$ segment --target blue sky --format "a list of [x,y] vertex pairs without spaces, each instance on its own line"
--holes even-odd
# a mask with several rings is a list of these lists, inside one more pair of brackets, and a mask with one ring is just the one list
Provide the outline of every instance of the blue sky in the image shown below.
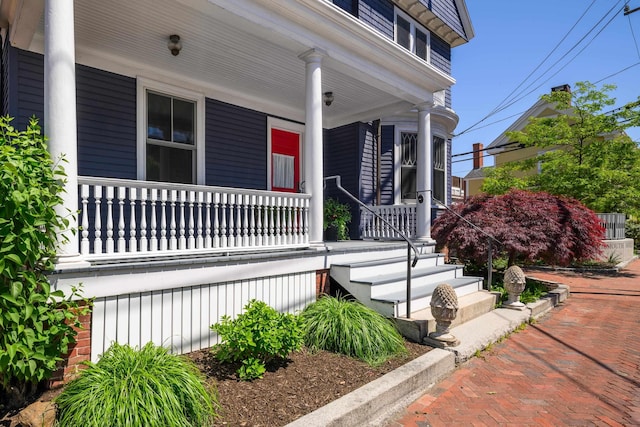
[[[458,136],[454,136],[452,174],[464,177],[472,168],[471,156],[454,156],[471,151],[473,142],[480,142],[487,146],[516,119],[553,87],[567,83],[574,87],[576,81],[589,81],[599,86],[604,83],[617,85],[617,90],[608,94],[617,101],[613,108],[637,100],[640,95],[640,11],[624,16],[622,10],[626,2],[632,10],[640,6],[640,0],[540,0],[536,1],[508,0],[467,0],[467,5],[476,36],[468,43],[452,50],[453,75],[456,80],[452,94],[453,108],[461,119],[453,134],[459,134],[479,121],[501,104],[513,104],[487,119],[473,129]],[[640,128],[631,128],[627,133],[636,141],[640,141]],[[494,164],[490,155],[484,158],[485,166]]]

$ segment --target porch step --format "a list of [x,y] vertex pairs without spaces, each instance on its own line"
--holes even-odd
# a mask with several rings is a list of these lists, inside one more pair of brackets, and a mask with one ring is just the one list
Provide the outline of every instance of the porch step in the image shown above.
[[[330,276],[359,301],[387,317],[398,317],[406,315],[407,257],[396,257],[373,261],[367,261],[344,264],[335,264],[331,266]],[[442,283],[448,283],[454,288],[459,298],[482,289],[482,279],[475,277],[464,277],[462,266],[444,263],[444,256],[440,254],[426,254],[421,256],[416,267],[411,269],[411,308],[413,313],[429,307],[431,296],[436,286]]]
[[[484,290],[480,290],[468,294],[458,298],[458,310],[457,315],[451,325],[452,328],[470,321],[494,310],[495,307],[500,297],[498,293],[494,293]],[[402,334],[408,338],[417,342],[421,342],[430,333],[435,331],[436,327],[436,322],[431,312],[430,307],[414,312],[413,311],[411,318],[401,317],[395,319],[397,325]]]

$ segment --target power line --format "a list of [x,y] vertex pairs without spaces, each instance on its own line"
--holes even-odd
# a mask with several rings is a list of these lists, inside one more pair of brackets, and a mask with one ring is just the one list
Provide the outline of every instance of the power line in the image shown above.
[[[517,94],[518,98],[509,100],[513,94],[530,76],[533,72],[518,85],[514,91],[502,101],[489,113],[479,120],[456,135],[454,136],[460,136],[468,132],[484,121],[488,118],[507,108],[532,93],[572,62],[611,22],[616,15],[614,15],[596,35],[589,42],[583,49],[559,70],[542,83],[523,95],[521,94],[547,73],[562,60],[593,32],[611,12],[617,8],[620,0],[608,11],[604,15],[594,26],[557,61],[549,67],[535,80]],[[585,11],[569,31],[546,58],[537,66],[534,72],[539,68],[558,47],[566,37],[580,21],[593,4],[592,2]],[[510,101],[507,105],[502,105],[507,101]]]

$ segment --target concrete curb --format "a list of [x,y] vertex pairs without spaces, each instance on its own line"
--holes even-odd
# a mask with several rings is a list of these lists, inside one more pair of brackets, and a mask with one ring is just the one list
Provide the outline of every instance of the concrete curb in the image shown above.
[[380,426],[423,394],[431,387],[455,370],[456,366],[474,356],[476,352],[484,350],[487,346],[498,341],[515,330],[521,325],[543,315],[565,300],[569,295],[569,287],[559,284],[557,288],[549,292],[547,296],[521,310],[498,308],[461,325],[451,328],[451,333],[461,341],[460,345],[443,349],[434,349],[422,356],[330,403],[290,423],[285,427],[327,427]]
[[287,427],[361,426],[374,425],[379,425],[377,420],[386,418],[386,415],[394,412],[417,398],[429,388],[452,372],[455,368],[455,359],[453,353],[443,350],[435,349],[422,356],[330,403],[290,423]]

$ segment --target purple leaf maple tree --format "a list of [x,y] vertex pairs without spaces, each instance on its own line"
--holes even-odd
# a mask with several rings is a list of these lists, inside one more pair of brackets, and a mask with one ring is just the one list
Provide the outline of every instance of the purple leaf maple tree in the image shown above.
[[454,212],[446,211],[435,220],[432,229],[432,235],[439,245],[445,245],[463,260],[472,260],[481,265],[487,262],[489,235],[494,237],[494,257],[507,255],[512,266],[518,259],[531,262],[540,260],[548,264],[564,266],[576,262],[594,259],[601,253],[604,235],[604,230],[597,215],[578,201],[573,199],[552,195],[548,193],[519,190],[513,190],[503,195],[493,196],[483,194],[470,198],[466,203],[452,206]]

